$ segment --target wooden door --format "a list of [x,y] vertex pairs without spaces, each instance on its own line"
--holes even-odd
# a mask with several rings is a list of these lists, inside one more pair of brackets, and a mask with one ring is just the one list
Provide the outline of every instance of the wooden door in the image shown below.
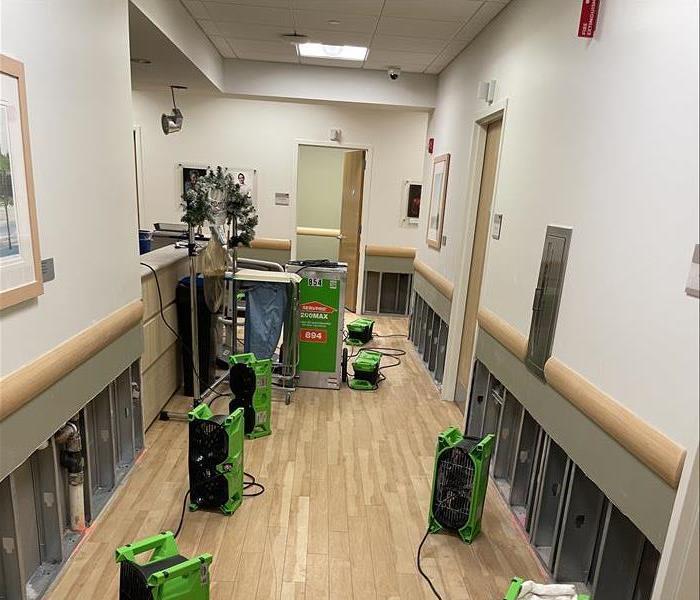
[[488,125],[482,172],[474,238],[471,256],[465,313],[462,333],[455,394],[455,401],[463,412],[465,411],[471,369],[479,303],[490,225],[490,215],[495,183],[502,126],[502,121],[498,120]]
[[345,305],[351,312],[356,312],[358,282],[359,278],[360,242],[365,161],[365,151],[349,151],[344,155],[343,176],[343,186],[340,229],[339,262],[346,262],[348,266],[347,281],[345,296]]

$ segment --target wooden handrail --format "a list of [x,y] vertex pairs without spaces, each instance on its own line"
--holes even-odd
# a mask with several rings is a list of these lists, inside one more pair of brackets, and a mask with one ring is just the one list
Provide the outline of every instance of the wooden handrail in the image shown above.
[[547,383],[627,450],[674,489],[678,487],[685,458],[687,452],[672,440],[595,386],[581,375],[553,356],[545,363],[544,372]]
[[251,243],[251,248],[256,249],[291,251],[291,240],[287,239],[265,238],[255,238]]
[[444,296],[451,301],[453,296],[454,287],[453,283],[423,262],[416,257],[414,260],[414,269]]
[[415,259],[416,249],[412,247],[372,245],[367,244],[365,248],[365,254],[368,256],[375,256],[399,258],[404,258]]
[[[543,368],[546,382],[563,397],[675,490],[678,487],[686,455],[686,450],[607,394],[555,357],[550,357]],[[524,363],[527,354],[528,339],[514,327],[489,310],[482,307],[478,313],[478,325]]]
[[519,359],[524,362],[527,354],[528,340],[518,330],[489,310],[484,308],[479,308],[477,318],[479,326],[497,340],[508,350]]
[[143,313],[143,304],[141,299],[137,299],[114,312],[39,357],[0,379],[0,422],[4,420],[99,352],[104,349],[133,328],[141,324]]
[[327,237],[331,238],[340,236],[341,233],[339,229],[318,228],[312,227],[297,227],[296,231],[298,235],[306,236]]

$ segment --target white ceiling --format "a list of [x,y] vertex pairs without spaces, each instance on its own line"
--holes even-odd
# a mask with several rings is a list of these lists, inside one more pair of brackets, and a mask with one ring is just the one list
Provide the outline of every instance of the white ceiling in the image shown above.
[[[215,0],[180,0],[184,5],[223,57],[276,62],[284,62],[385,70],[388,66],[397,66],[408,72],[440,73],[502,9],[510,0]],[[295,46],[280,37],[295,32],[309,36],[310,40],[327,44],[366,46],[370,51],[364,63],[336,60],[299,58]]]

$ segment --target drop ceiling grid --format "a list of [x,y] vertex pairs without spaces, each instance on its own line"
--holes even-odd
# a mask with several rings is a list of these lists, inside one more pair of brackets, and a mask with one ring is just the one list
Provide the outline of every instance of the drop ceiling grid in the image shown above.
[[[223,57],[278,62],[286,62],[383,70],[390,66],[398,66],[407,72],[440,73],[507,4],[510,0],[180,0]],[[335,45],[367,46],[370,50],[364,63],[299,57],[294,46],[280,36],[294,32],[308,36],[310,40]]]

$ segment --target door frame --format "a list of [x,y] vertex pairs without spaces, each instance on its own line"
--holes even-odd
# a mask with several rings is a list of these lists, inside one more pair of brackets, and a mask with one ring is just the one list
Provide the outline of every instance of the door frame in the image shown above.
[[369,223],[369,213],[373,158],[373,146],[369,144],[357,143],[334,142],[330,141],[301,139],[297,138],[294,143],[293,150],[293,182],[290,206],[294,208],[292,212],[290,238],[291,242],[291,258],[296,260],[297,244],[297,211],[296,206],[299,176],[298,169],[299,146],[309,146],[331,148],[347,150],[361,150],[365,152],[365,169],[362,196],[362,206],[361,229],[359,244],[359,252],[356,314],[361,314],[364,303],[364,274],[365,256],[364,249]]
[[[508,98],[504,98],[484,109],[477,111],[471,120],[472,128],[467,199],[469,210],[467,218],[467,235],[462,243],[461,260],[459,264],[468,266],[457,273],[451,310],[442,395],[444,399],[454,401],[455,396],[460,349],[467,297],[472,251],[475,233],[488,126],[495,121],[502,120],[502,127],[489,221],[491,224],[498,205],[498,188],[503,145],[506,133]],[[488,262],[491,236],[489,232],[484,263],[484,273]],[[467,398],[464,414],[464,421],[466,425],[469,403]],[[474,350],[478,336],[475,336],[471,354],[473,363]],[[472,369],[469,370],[468,389],[471,387]],[[485,287],[482,284],[481,295]]]
[[140,230],[143,224],[145,209],[144,183],[143,179],[144,175],[143,158],[143,144],[142,127],[139,125],[133,125],[132,129],[134,156],[135,178],[135,187],[137,195],[137,217]]

